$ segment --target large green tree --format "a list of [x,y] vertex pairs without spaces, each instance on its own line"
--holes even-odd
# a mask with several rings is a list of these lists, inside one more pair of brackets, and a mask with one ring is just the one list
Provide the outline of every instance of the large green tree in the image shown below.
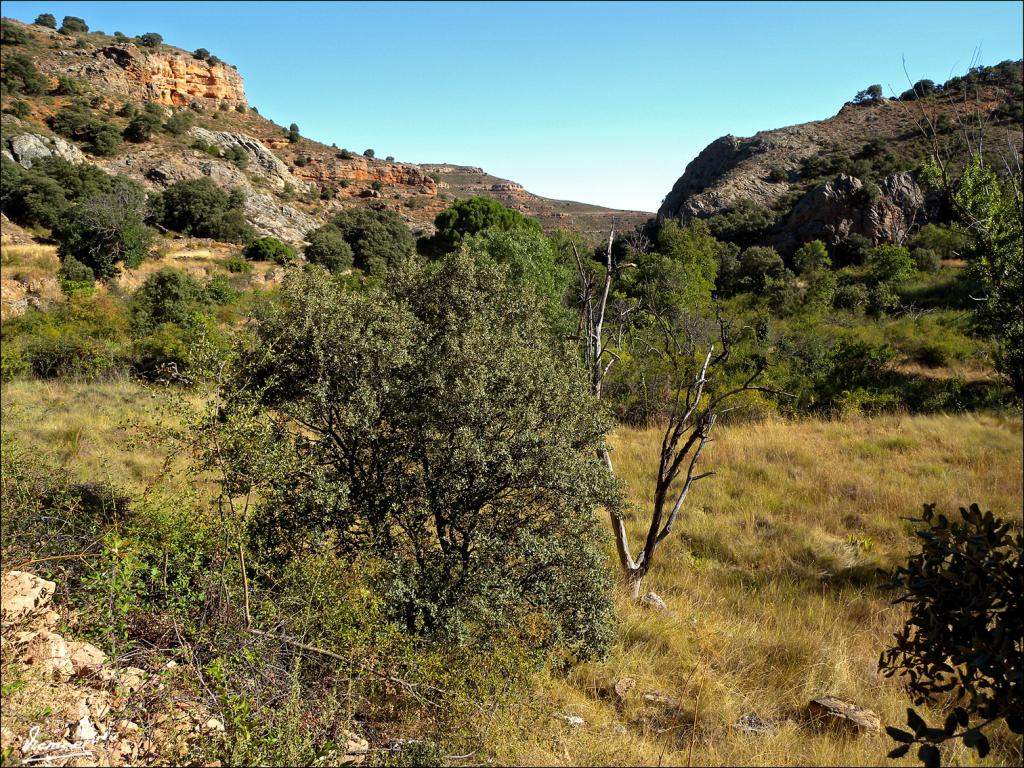
[[136,183],[124,177],[114,177],[110,191],[92,196],[75,205],[64,219],[56,224],[53,234],[60,243],[58,253],[63,258],[70,256],[89,267],[98,279],[115,277],[121,264],[131,267],[137,266],[145,256],[152,238],[152,233],[143,220],[146,199],[144,190]]
[[261,502],[249,525],[251,560],[264,563],[326,546],[349,558],[380,556],[390,565],[378,584],[394,617],[412,633],[452,638],[536,629],[539,641],[585,655],[602,652],[610,639],[610,584],[595,508],[616,501],[614,484],[595,457],[609,424],[586,392],[587,385],[570,349],[550,339],[535,292],[510,281],[507,270],[459,253],[430,264],[405,260],[384,283],[351,293],[321,269],[295,271],[283,286],[281,304],[254,325],[251,337],[229,366],[213,437],[202,441],[227,458],[230,493],[243,493],[258,482]]
[[993,170],[975,156],[965,169],[951,196],[953,206],[962,227],[970,239],[968,251],[971,271],[985,291],[978,303],[978,314],[981,326],[999,342],[997,367],[1012,385],[1018,397],[1024,397],[1024,307],[1024,243],[1022,237],[1022,176],[1001,181]]
[[439,213],[435,218],[436,231],[434,235],[422,239],[416,244],[419,252],[429,257],[436,258],[457,249],[464,238],[492,228],[503,230],[524,229],[540,232],[540,224],[515,210],[506,207],[494,199],[483,197],[474,197],[457,201],[449,208]]

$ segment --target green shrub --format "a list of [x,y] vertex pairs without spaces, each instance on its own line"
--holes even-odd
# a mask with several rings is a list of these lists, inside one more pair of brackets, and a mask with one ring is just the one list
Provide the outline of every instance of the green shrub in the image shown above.
[[976,504],[960,509],[960,521],[935,514],[935,504],[926,504],[919,522],[923,528],[916,533],[922,544],[921,551],[893,573],[892,585],[900,590],[896,602],[909,605],[910,617],[895,636],[895,645],[881,654],[878,666],[886,676],[903,675],[916,704],[950,698],[957,704],[941,728],[931,728],[915,710],[908,708],[907,721],[912,733],[888,726],[886,732],[900,744],[888,755],[893,758],[905,755],[912,745],[919,744],[918,757],[927,765],[939,765],[940,755],[936,744],[959,738],[982,759],[989,753],[989,741],[982,731],[993,721],[1004,719],[1011,733],[1024,734],[1024,697],[1022,693],[1021,659],[1024,624],[1019,606],[1022,598],[1021,555],[1024,538],[1014,523],[985,512]]
[[75,141],[84,143],[86,150],[94,154],[105,156],[113,154],[122,142],[121,132],[116,126],[100,117],[93,115],[88,106],[79,102],[66,105],[59,110],[50,121],[54,131]]
[[341,234],[352,250],[354,266],[372,275],[382,275],[390,268],[412,256],[416,242],[398,213],[390,210],[379,211],[365,208],[350,208],[336,215],[330,222]]
[[147,48],[158,48],[163,43],[163,39],[160,34],[153,32],[148,32],[141,35],[137,38],[138,44]]
[[296,157],[294,162],[297,167],[304,167],[309,164],[309,160],[305,155],[301,155],[301,154]]
[[58,281],[63,292],[68,295],[83,291],[91,291],[94,287],[95,276],[91,268],[69,255],[64,258],[58,271]]
[[872,248],[867,257],[867,265],[871,278],[878,282],[889,282],[896,283],[905,280],[914,275],[916,268],[914,261],[908,249],[902,246],[885,244]]
[[27,43],[31,40],[31,35],[26,31],[14,26],[8,22],[4,21],[0,23],[0,44],[7,45],[19,45]]
[[269,261],[279,264],[286,264],[294,260],[296,256],[295,249],[273,237],[264,237],[255,240],[248,244],[243,252],[244,258],[254,261]]
[[482,197],[473,197],[458,201],[435,217],[436,233],[428,238],[421,238],[417,244],[417,251],[432,258],[455,251],[465,237],[479,233],[489,228],[508,230],[523,228],[540,231],[537,222],[524,216],[520,212],[506,207],[494,199]]
[[353,265],[353,253],[352,249],[338,228],[329,224],[310,232],[307,236],[308,244],[304,250],[305,259],[311,263],[321,265],[329,271],[334,272],[348,268]]
[[84,19],[79,17],[65,16],[62,21],[62,25],[59,31],[63,34],[69,35],[77,33],[86,33],[90,30]]
[[20,344],[13,340],[0,345],[0,381],[9,382],[24,375],[30,371],[31,366],[24,353]]
[[794,254],[793,261],[797,274],[804,275],[831,267],[831,261],[825,243],[820,240],[813,240],[802,245]]
[[891,283],[885,282],[881,282],[869,288],[867,307],[868,312],[876,316],[891,312],[900,305],[900,300],[898,295]]
[[54,15],[49,13],[44,13],[38,15],[33,23],[36,25],[47,27],[52,29],[56,29],[56,20]]
[[253,268],[251,263],[243,257],[233,256],[224,261],[224,265],[228,272],[235,274],[248,274],[252,272]]
[[296,143],[299,141],[300,137],[299,127],[293,122],[289,127],[287,133],[287,137],[290,143]]
[[41,95],[45,93],[49,84],[48,79],[39,72],[31,58],[23,54],[18,53],[5,57],[0,75],[0,83],[9,91],[14,94]]
[[56,225],[53,233],[59,243],[58,253],[61,258],[73,257],[91,269],[97,278],[106,279],[116,276],[122,263],[129,267],[136,267],[147,254],[153,233],[144,223],[145,193],[139,185],[123,177],[115,177],[112,191],[95,195],[78,203],[65,218]]
[[157,198],[152,201],[150,215],[156,221],[168,229],[190,235],[212,238],[229,242],[244,242],[252,239],[256,232],[245,219],[242,209],[245,200],[240,192],[225,193],[208,176],[197,179],[177,182],[169,187]]
[[936,251],[927,248],[915,247],[911,252],[911,256],[917,270],[924,273],[933,274],[938,273],[941,267],[941,257]]
[[206,60],[210,55],[209,51],[204,48],[197,48],[193,53],[193,57],[200,60]]
[[183,110],[176,112],[163,123],[163,130],[169,134],[176,136],[184,135],[192,126],[193,120],[191,115],[187,112]]
[[[221,425],[205,423],[237,436],[228,452],[206,455],[246,484],[257,483],[261,501],[249,527],[250,547],[268,562],[290,563],[310,545],[348,560],[380,557],[383,570],[374,581],[387,617],[412,636],[473,645],[520,633],[529,617],[529,643],[586,657],[603,654],[611,638],[611,584],[594,507],[611,500],[610,477],[592,457],[607,425],[601,411],[588,402],[586,378],[568,350],[554,350],[537,301],[507,283],[503,270],[458,255],[424,266],[409,260],[392,281],[363,292],[346,291],[321,270],[294,270],[285,284],[279,311],[266,315],[254,328],[254,347],[268,352],[255,356],[239,347],[224,394]],[[271,427],[269,408],[285,410],[306,426],[289,433]],[[209,435],[198,433],[198,442],[210,445]]]
[[376,152],[372,149],[366,149],[363,153],[364,157],[370,158],[370,159],[374,158]]
[[144,283],[135,292],[131,300],[131,315],[133,326],[143,333],[150,333],[158,326],[168,323],[186,326],[194,314],[204,312],[208,305],[206,292],[201,284],[193,277],[187,273],[170,267],[164,267],[148,276]]
[[246,106],[242,104],[237,104],[235,107],[235,111],[241,114],[245,114],[247,110],[246,111]]
[[162,122],[161,116],[151,111],[146,110],[133,116],[124,130],[123,135],[126,140],[138,143],[148,141],[156,131],[160,129]]
[[128,336],[128,320],[122,304],[109,296],[74,293],[64,303],[56,305],[46,312],[32,311],[4,323],[1,330],[4,347],[12,344],[21,349],[24,361],[33,374],[41,378],[68,378],[91,379],[123,373],[125,369],[124,341]]
[[75,96],[81,94],[82,88],[80,81],[70,76],[60,75],[58,78],[58,83],[56,87],[53,91],[54,95],[69,96]]
[[763,238],[775,223],[777,215],[769,209],[751,201],[745,199],[738,202],[730,209],[725,212],[709,217],[707,221],[713,236],[720,241],[734,243],[742,247],[749,247]]
[[20,99],[15,99],[5,111],[19,118],[27,117],[31,112],[31,107],[28,102]]
[[224,154],[224,158],[240,169],[245,169],[249,163],[249,155],[241,146],[235,145],[231,145]]
[[206,297],[209,303],[215,306],[224,306],[235,302],[239,298],[239,293],[232,285],[228,277],[222,274],[213,275],[205,287],[205,291]]
[[843,240],[839,241],[832,246],[831,254],[833,263],[838,267],[857,266],[865,264],[872,246],[869,239],[861,235],[853,233]]

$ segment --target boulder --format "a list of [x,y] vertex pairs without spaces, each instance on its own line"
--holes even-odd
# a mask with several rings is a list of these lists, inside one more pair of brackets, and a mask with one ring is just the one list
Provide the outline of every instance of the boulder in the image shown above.
[[55,583],[22,571],[10,571],[3,575],[0,585],[0,613],[4,622],[17,621],[42,608],[48,603],[55,589]]
[[46,630],[41,630],[29,642],[24,653],[23,658],[27,664],[40,667],[51,677],[56,680],[68,680],[74,672],[67,645],[61,636]]
[[926,221],[934,204],[927,200],[924,190],[918,185],[912,173],[904,172],[887,176],[879,186],[879,194],[872,198],[860,179],[845,174],[813,189],[797,202],[772,243],[782,253],[789,253],[802,243],[816,238],[828,243],[835,243],[853,234],[865,236],[874,243],[888,242],[903,243],[914,225]]
[[365,762],[369,748],[369,742],[351,730],[347,730],[341,735],[345,742],[345,753],[341,757],[339,765],[359,765]]
[[20,134],[10,138],[7,143],[10,155],[18,164],[27,169],[31,168],[34,162],[52,156],[56,156],[75,164],[85,161],[83,153],[74,145],[59,137],[47,137],[36,134]]
[[764,719],[754,713],[750,713],[740,717],[734,725],[737,730],[747,734],[756,735],[773,733],[777,730],[777,726],[770,721]]
[[67,643],[68,652],[74,669],[74,674],[79,677],[90,677],[99,676],[106,661],[105,653],[91,643],[73,641]]
[[629,694],[636,685],[635,679],[628,677],[623,677],[616,681],[613,687],[614,693],[620,702],[625,702]]
[[865,733],[878,733],[881,729],[880,717],[874,712],[851,702],[832,696],[824,696],[813,699],[807,706],[806,714],[812,725],[818,728],[838,728],[857,735]]
[[650,591],[640,598],[641,605],[651,609],[666,612],[668,608],[664,601],[654,591]]

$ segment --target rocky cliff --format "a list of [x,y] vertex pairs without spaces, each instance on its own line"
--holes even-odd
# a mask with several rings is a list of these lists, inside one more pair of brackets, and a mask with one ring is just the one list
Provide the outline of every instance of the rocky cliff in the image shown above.
[[130,99],[150,101],[174,107],[198,104],[215,107],[222,103],[230,107],[247,104],[242,77],[234,68],[222,62],[212,63],[184,51],[164,46],[154,50],[143,48],[127,41],[103,45],[78,48],[67,45],[67,37],[45,28],[32,27],[33,34],[44,35],[56,45],[63,46],[54,57],[48,57],[39,62],[41,71],[54,77],[65,75],[81,78],[107,91]]
[[995,67],[976,70],[962,78],[954,78],[927,98],[881,99],[864,103],[848,103],[832,118],[760,132],[750,137],[724,136],[712,142],[689,163],[659,208],[658,218],[686,220],[724,213],[743,200],[774,210],[780,222],[772,238],[785,247],[802,238],[836,239],[855,232],[872,238],[899,241],[906,236],[906,228],[930,210],[916,181],[909,172],[929,156],[932,147],[920,128],[923,123],[933,125],[933,133],[953,158],[967,156],[957,126],[983,116],[986,151],[1022,150],[1020,111],[1021,62],[1004,62]]

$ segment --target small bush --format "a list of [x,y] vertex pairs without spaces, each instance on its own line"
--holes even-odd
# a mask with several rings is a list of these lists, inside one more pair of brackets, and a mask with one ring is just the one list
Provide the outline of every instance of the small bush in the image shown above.
[[54,15],[49,13],[44,13],[38,15],[33,23],[40,26],[56,29],[56,20]]
[[289,127],[287,133],[287,137],[290,143],[297,143],[300,138],[300,134],[298,124],[292,123]]
[[247,110],[245,105],[241,104],[237,104],[235,107],[235,111],[241,114],[245,114]]
[[871,278],[879,282],[889,282],[896,283],[907,279],[915,273],[916,269],[914,261],[909,251],[903,246],[886,244],[872,248],[868,255],[867,264]]
[[163,123],[163,130],[171,135],[178,136],[185,134],[191,128],[193,121],[192,115],[185,111],[177,111]]
[[303,252],[308,262],[321,265],[332,272],[351,267],[353,263],[353,254],[352,249],[338,228],[329,224],[312,232],[307,235],[308,244]]
[[991,721],[1003,719],[1013,734],[1024,734],[1024,697],[1022,693],[1021,656],[1024,633],[1024,613],[1019,610],[1022,598],[1021,555],[1024,537],[1011,521],[1003,520],[973,504],[959,510],[959,520],[935,513],[935,504],[925,504],[920,520],[921,551],[893,573],[892,585],[901,591],[895,602],[909,605],[910,619],[895,635],[895,645],[880,655],[879,668],[887,676],[904,675],[916,705],[949,697],[958,704],[946,719],[942,728],[931,728],[915,710],[907,709],[909,732],[889,726],[886,732],[899,743],[889,756],[893,758],[905,755],[913,744],[921,744],[917,755],[928,765],[940,765],[937,744],[958,738],[981,759],[989,753],[989,741],[982,731]]
[[937,252],[928,248],[915,247],[911,252],[911,257],[918,271],[934,274],[938,272],[941,266],[941,257]]
[[30,41],[31,37],[27,32],[6,22],[0,23],[0,42],[4,45],[19,45],[24,44]]
[[62,25],[59,31],[63,34],[69,35],[77,33],[86,33],[90,30],[84,19],[79,17],[65,16],[62,21]]
[[149,48],[158,48],[163,43],[163,39],[160,34],[153,32],[147,32],[137,38],[139,45]]
[[170,267],[165,267],[150,275],[131,298],[131,313],[133,325],[139,330],[145,333],[151,332],[158,326],[165,323],[187,324],[192,315],[205,309],[206,305],[206,293],[196,279],[187,273]]
[[273,237],[264,237],[253,241],[244,249],[243,254],[247,259],[254,261],[271,261],[278,264],[286,264],[295,259],[296,255],[295,249]]
[[364,157],[370,158],[370,159],[374,158],[375,154],[374,150],[372,149],[366,149],[363,153]]
[[197,48],[193,53],[193,57],[200,60],[204,60],[209,59],[210,53],[207,49],[203,48]]
[[856,311],[862,310],[867,306],[869,297],[867,287],[859,283],[855,283],[838,287],[834,295],[833,302],[833,306],[837,309]]
[[236,256],[232,256],[223,263],[228,272],[235,274],[248,274],[252,272],[253,268],[251,263],[243,257]]

